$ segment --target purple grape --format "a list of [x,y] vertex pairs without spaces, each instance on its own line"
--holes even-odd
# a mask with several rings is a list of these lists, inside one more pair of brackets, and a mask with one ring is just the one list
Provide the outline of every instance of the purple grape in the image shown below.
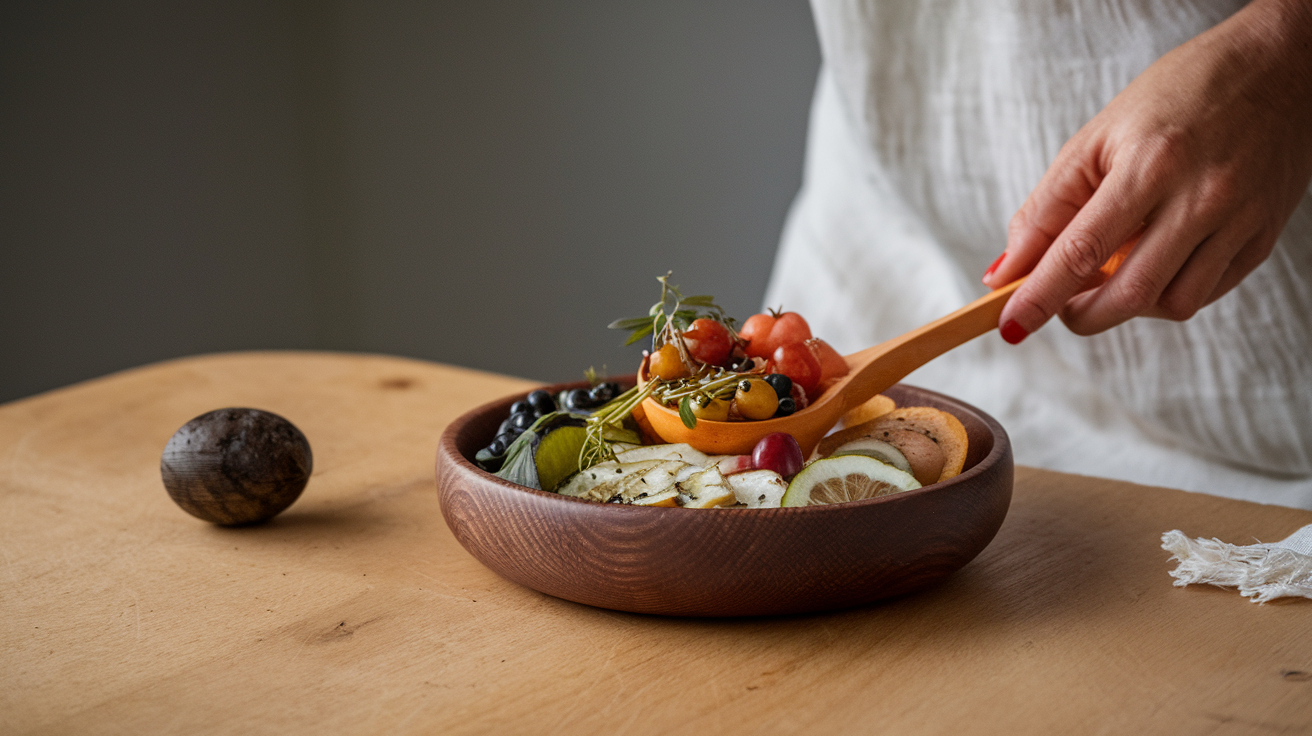
[[793,476],[801,470],[804,464],[804,459],[798,442],[789,434],[777,432],[765,436],[756,444],[752,452],[752,461],[755,468],[772,470],[786,478]]

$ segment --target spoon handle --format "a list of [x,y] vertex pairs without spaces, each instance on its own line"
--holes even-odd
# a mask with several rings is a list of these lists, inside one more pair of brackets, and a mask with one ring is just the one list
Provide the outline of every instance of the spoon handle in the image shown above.
[[1003,308],[1016,289],[1026,280],[1022,277],[929,324],[847,357],[852,372],[844,398],[845,407],[849,409],[888,389],[911,372],[944,353],[996,328]]

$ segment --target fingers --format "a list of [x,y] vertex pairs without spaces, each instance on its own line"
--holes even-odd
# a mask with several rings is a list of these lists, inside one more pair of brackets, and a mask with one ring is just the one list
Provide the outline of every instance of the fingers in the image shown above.
[[1063,150],[1009,223],[1007,248],[984,275],[983,282],[992,288],[998,288],[1030,272],[1056,239],[1097,191],[1101,178],[1096,169],[1090,168],[1075,151],[1078,144],[1073,140]]
[[1211,293],[1204,301],[1204,306],[1212,303],[1234,288],[1268,257],[1274,248],[1276,236],[1268,233],[1260,233],[1250,239],[1236,255],[1213,289]]
[[1202,223],[1178,208],[1154,222],[1145,232],[1122,266],[1101,286],[1075,296],[1062,307],[1059,315],[1071,331],[1081,335],[1093,335],[1139,315],[1176,320],[1186,320],[1205,304],[1247,237],[1241,225],[1229,225],[1208,234],[1208,223]]
[[[1037,261],[1026,282],[1014,294],[1002,312],[1000,322],[1003,338],[1014,344],[1043,325],[1096,277],[1100,268],[1124,243],[1133,238],[1158,202],[1152,182],[1115,170],[1102,182],[1046,249],[1039,252],[1037,259],[1030,251],[1040,245],[1040,239],[1031,231],[1021,232],[1015,247],[1009,242],[1007,257],[993,275],[996,280],[1013,279],[1022,274],[1003,270],[1002,266],[1020,267],[1032,259]],[[1030,198],[1036,201],[1075,201],[1070,175],[1064,179],[1067,192],[1037,193]],[[1032,221],[1050,226],[1060,217],[1031,214]],[[1157,269],[1161,265],[1150,261],[1139,266],[1145,269]],[[1122,270],[1135,259],[1132,252]],[[1018,257],[1008,265],[1014,251]]]

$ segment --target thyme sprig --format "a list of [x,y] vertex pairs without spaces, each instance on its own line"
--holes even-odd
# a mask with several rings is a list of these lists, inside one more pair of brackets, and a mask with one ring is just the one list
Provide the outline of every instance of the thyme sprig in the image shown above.
[[650,308],[647,316],[615,320],[608,328],[631,331],[625,346],[635,343],[646,336],[651,335],[653,352],[669,342],[675,344],[685,364],[693,365],[681,340],[674,339],[678,333],[688,329],[692,322],[700,318],[712,319],[724,325],[736,341],[736,321],[725,313],[724,309],[714,302],[714,298],[709,295],[684,296],[676,285],[669,283],[672,271],[657,278],[661,285],[661,299]]
[[641,387],[635,386],[593,412],[587,419],[585,442],[580,450],[579,463],[581,471],[601,462],[617,459],[615,453],[606,437],[607,429],[623,430],[623,422],[643,400],[663,384],[659,379],[654,379]]

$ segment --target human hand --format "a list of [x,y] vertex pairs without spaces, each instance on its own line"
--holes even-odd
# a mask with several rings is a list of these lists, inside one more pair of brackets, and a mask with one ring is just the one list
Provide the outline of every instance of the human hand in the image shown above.
[[[1000,315],[1001,334],[1008,342],[1018,343],[1056,314],[1077,334],[1093,335],[1140,315],[1183,321],[1230,290],[1265,259],[1312,178],[1312,5],[1303,0],[1256,0],[1229,19],[1161,57],[1069,140],[1010,223],[1007,250],[984,276],[984,283],[995,289],[1029,273]],[[1098,269],[1123,246],[1129,246],[1127,258],[1108,278]]]

